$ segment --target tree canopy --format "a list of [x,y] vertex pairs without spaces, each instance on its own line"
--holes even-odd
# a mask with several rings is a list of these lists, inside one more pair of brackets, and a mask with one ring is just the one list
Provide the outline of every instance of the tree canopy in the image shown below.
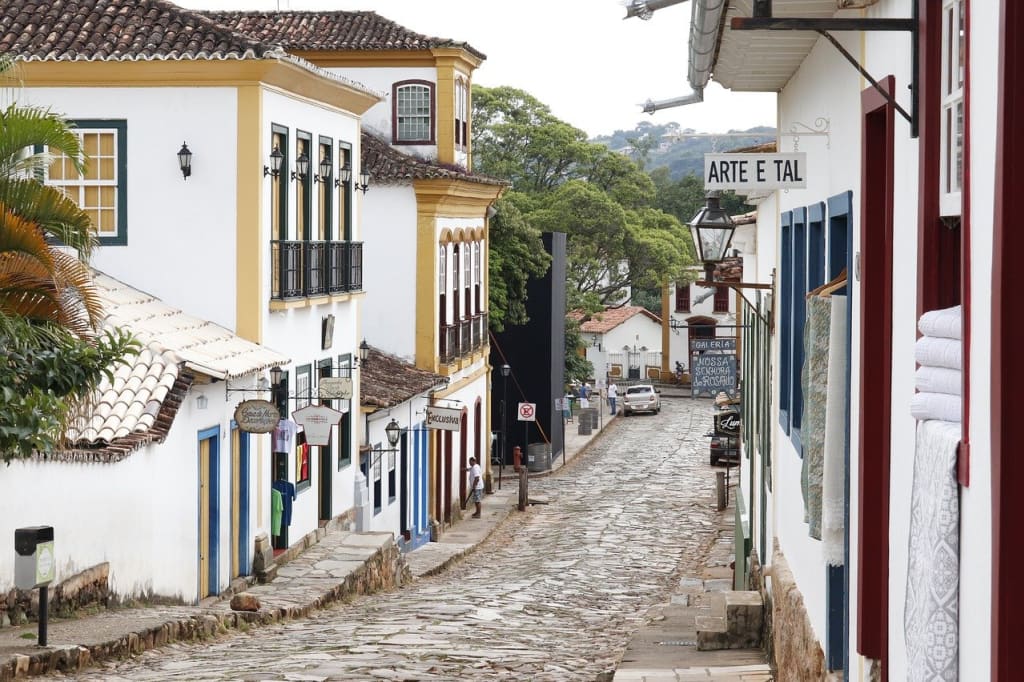
[[[487,88],[473,87],[475,169],[511,181],[515,193],[526,196],[516,203],[524,224],[537,232],[558,231],[567,234],[569,307],[593,310],[623,303],[623,293],[630,287],[650,286],[680,276],[691,261],[690,236],[677,218],[656,207],[657,186],[636,162],[601,145],[587,141],[586,133],[555,117],[547,106],[525,91],[509,87]],[[492,304],[507,305],[509,301],[496,298],[511,293],[512,287],[496,281],[496,271],[492,260]],[[531,238],[523,231],[521,238],[509,241],[523,247]],[[492,244],[492,259],[504,260],[498,246]]]
[[[65,424],[116,362],[138,346],[127,333],[116,331],[101,332],[102,306],[93,286],[87,260],[97,240],[89,216],[61,192],[39,180],[52,157],[66,158],[76,172],[84,172],[87,162],[77,137],[64,120],[43,108],[20,106],[14,103],[0,110],[0,344],[5,350],[0,362],[0,453],[5,461],[55,449],[62,444]],[[10,67],[0,60],[0,72]]]

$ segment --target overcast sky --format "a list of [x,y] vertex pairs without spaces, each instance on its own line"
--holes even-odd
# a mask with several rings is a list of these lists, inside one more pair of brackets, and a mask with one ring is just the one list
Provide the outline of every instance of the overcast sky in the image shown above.
[[775,123],[775,95],[730,92],[710,83],[703,103],[659,111],[652,116],[641,112],[643,101],[674,98],[691,92],[686,82],[688,28],[691,8],[686,2],[656,12],[652,20],[625,19],[624,0],[172,0],[185,7],[228,10],[319,9],[371,10],[416,32],[467,42],[489,57],[474,74],[474,83],[488,87],[507,85],[524,89],[552,108],[553,114],[593,136],[631,128],[639,121],[662,123],[673,121],[701,132],[719,132]]

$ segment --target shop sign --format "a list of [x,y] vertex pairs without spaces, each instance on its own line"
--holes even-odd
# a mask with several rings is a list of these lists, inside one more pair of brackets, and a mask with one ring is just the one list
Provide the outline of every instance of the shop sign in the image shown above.
[[461,410],[456,408],[450,408],[428,405],[426,408],[426,428],[438,430],[456,431],[460,431],[461,425]]
[[318,392],[318,397],[322,400],[346,399],[351,399],[353,390],[351,378],[343,377],[323,377],[319,379]]
[[691,388],[695,396],[708,391],[712,396],[724,391],[729,396],[735,396],[737,383],[736,360],[734,355],[706,353],[694,356],[691,371]]
[[259,399],[245,400],[237,406],[234,412],[234,420],[242,431],[259,434],[272,432],[277,426],[280,419],[280,413],[277,407],[269,401]]
[[698,338],[691,340],[692,351],[709,351],[713,350],[724,351],[736,351],[736,338],[702,339]]
[[293,411],[292,416],[293,420],[304,429],[306,443],[311,446],[326,446],[330,443],[331,428],[339,423],[344,413],[322,405],[312,405]]
[[768,191],[784,189],[802,189],[807,187],[807,168],[806,153],[746,154],[717,153],[704,155],[704,190]]
[[732,411],[716,413],[714,416],[714,427],[715,435],[720,436],[727,436],[734,437],[739,436],[740,430],[740,413]]

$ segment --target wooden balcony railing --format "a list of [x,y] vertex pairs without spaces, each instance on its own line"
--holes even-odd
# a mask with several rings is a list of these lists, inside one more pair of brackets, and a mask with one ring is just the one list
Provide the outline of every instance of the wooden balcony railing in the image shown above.
[[481,313],[449,325],[442,325],[440,329],[439,350],[440,361],[446,364],[479,350],[487,343],[488,335],[488,313]]

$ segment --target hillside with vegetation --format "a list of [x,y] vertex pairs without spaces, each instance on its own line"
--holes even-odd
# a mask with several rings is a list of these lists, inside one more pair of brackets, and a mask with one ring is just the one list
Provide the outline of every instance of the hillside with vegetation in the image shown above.
[[703,171],[703,157],[705,153],[724,152],[774,141],[776,137],[776,128],[762,126],[740,131],[732,130],[725,134],[700,133],[690,128],[683,129],[678,123],[657,124],[645,121],[637,124],[633,130],[616,130],[613,134],[594,137],[591,141],[630,158],[649,171],[658,168],[667,168],[671,180],[679,180],[689,174],[701,175]]

